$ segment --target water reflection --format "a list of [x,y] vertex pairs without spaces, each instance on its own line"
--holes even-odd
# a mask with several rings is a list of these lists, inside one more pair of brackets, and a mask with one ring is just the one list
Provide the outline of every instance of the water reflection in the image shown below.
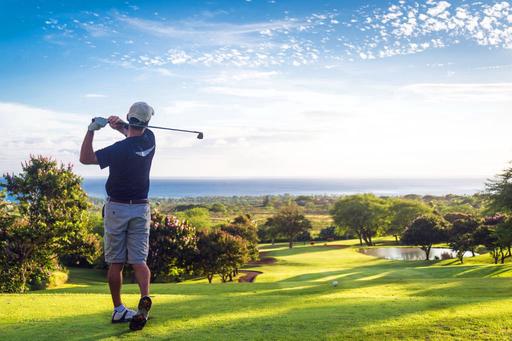
[[[360,249],[359,251],[364,254],[375,257],[393,260],[426,260],[425,252],[419,248],[415,247],[406,247],[402,248],[396,247],[386,247],[384,248],[370,248]],[[430,252],[430,259],[432,260],[439,259],[456,258],[456,252],[450,249],[446,248],[432,248]],[[464,257],[471,257],[473,256],[471,252],[466,252]]]

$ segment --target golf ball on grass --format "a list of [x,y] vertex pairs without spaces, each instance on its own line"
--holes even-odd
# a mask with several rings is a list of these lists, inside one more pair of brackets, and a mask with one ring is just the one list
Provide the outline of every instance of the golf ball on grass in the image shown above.
[[333,287],[337,287],[338,285],[338,281],[332,281],[332,283],[331,283]]

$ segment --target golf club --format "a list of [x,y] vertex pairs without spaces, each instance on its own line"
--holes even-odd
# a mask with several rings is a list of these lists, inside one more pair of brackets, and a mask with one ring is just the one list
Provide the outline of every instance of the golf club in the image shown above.
[[186,130],[180,129],[163,127],[153,126],[149,126],[134,124],[124,123],[124,125],[127,129],[128,126],[140,127],[145,128],[149,128],[165,130],[176,131],[180,132],[193,133],[197,134],[197,138],[199,139],[203,139],[203,132],[197,131]]

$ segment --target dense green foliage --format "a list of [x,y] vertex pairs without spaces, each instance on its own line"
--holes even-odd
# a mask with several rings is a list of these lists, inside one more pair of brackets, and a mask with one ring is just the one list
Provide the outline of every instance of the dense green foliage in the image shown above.
[[495,263],[501,262],[504,263],[506,258],[512,257],[511,251],[512,245],[512,218],[510,217],[501,215],[492,217],[486,220],[487,225],[481,228],[476,235],[477,241],[486,246]]
[[151,215],[150,233],[149,242],[149,251],[147,264],[151,271],[152,281],[180,281],[192,275],[194,270],[194,263],[197,256],[197,238],[195,228],[183,221],[181,221],[174,217],[161,214],[158,210],[154,210]]
[[258,235],[258,229],[256,225],[252,219],[250,215],[240,215],[234,219],[228,224],[221,225],[221,230],[230,234],[234,236],[238,236],[247,242],[247,247],[249,254],[249,258],[254,261],[259,258],[258,245],[259,240]]
[[304,215],[298,205],[289,205],[284,207],[275,215],[267,219],[266,226],[270,227],[270,231],[287,238],[289,247],[292,248],[294,240],[301,236],[301,240],[307,239],[303,237],[311,228],[311,223]]
[[391,202],[388,209],[390,217],[389,228],[386,233],[394,236],[398,244],[398,238],[409,225],[418,217],[425,214],[432,213],[432,208],[423,202],[416,200],[398,198],[394,199],[390,199]]
[[341,239],[337,231],[337,227],[333,226],[329,226],[321,230],[319,234],[319,239],[329,241]]
[[489,181],[486,185],[486,193],[489,197],[489,207],[492,212],[501,212],[512,213],[512,166],[496,176],[493,180]]
[[450,246],[452,250],[456,251],[457,257],[461,263],[463,263],[463,259],[466,252],[471,252],[474,256],[475,251],[479,244],[477,239],[475,238],[475,234],[480,226],[480,222],[476,219],[470,216],[457,219],[452,222],[451,226],[448,231],[448,238]]
[[387,222],[386,221],[387,216],[386,205],[386,201],[372,194],[362,194],[343,197],[336,202],[331,212],[333,219],[337,226],[353,233],[359,238],[361,246],[363,239],[368,246],[373,246],[372,238],[377,235],[381,231],[386,229]]
[[426,260],[430,260],[430,251],[433,244],[438,243],[445,242],[447,239],[446,222],[441,217],[433,215],[421,216],[415,219],[404,231],[401,238],[402,242],[407,245],[418,245],[425,252]]
[[2,185],[12,197],[16,199],[16,206],[20,216],[14,221],[4,223],[0,232],[1,242],[0,246],[1,262],[3,276],[0,285],[2,291],[26,291],[29,286],[44,287],[48,281],[52,270],[57,267],[57,260],[60,256],[77,254],[86,257],[94,258],[98,251],[98,239],[88,231],[87,218],[87,212],[88,204],[87,197],[81,186],[81,179],[72,172],[71,166],[58,165],[56,161],[39,156],[30,158],[30,160],[22,165],[22,171],[19,175],[9,174],[4,175],[5,181]]
[[233,277],[238,273],[238,269],[249,259],[249,254],[246,241],[238,236],[234,236],[226,232],[219,230],[214,231],[201,231],[198,235],[197,245],[199,254],[196,264],[196,269],[201,275],[205,276],[211,284],[214,275],[219,274],[223,282],[232,281]]

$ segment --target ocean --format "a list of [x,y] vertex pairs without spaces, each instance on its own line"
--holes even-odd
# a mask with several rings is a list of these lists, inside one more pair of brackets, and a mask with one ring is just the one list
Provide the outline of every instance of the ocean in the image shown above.
[[[377,195],[403,195],[408,194],[431,195],[460,194],[473,194],[483,190],[486,179],[481,178],[445,179],[438,178],[434,179],[193,179],[157,178],[151,180],[150,197],[157,198],[208,197],[221,196],[253,196],[286,194],[295,195],[334,195],[364,193],[373,193]],[[104,186],[106,179],[94,178],[85,178],[83,186],[90,197],[102,198],[106,196]]]

